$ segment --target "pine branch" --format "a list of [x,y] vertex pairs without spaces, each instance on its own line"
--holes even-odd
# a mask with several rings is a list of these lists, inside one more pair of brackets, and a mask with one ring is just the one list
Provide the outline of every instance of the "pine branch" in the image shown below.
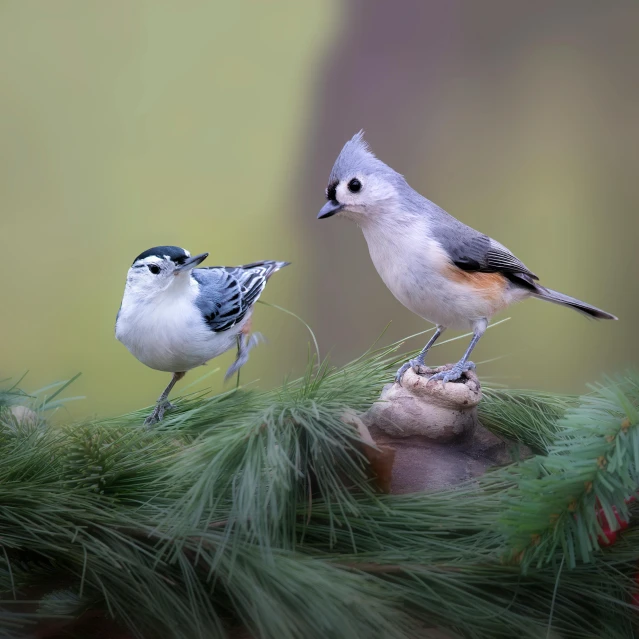
[[505,509],[500,519],[517,560],[525,567],[533,565],[540,566],[552,560],[559,550],[564,554],[569,567],[573,568],[579,560],[590,561],[599,547],[598,539],[602,536],[602,525],[597,516],[598,509],[602,509],[611,531],[620,528],[615,513],[625,521],[630,517],[626,500],[637,492],[639,485],[639,375],[631,375],[596,387],[593,393],[582,398],[578,407],[569,409],[557,426],[557,432],[546,456],[538,456],[507,472],[517,484],[504,498]]
[[[631,526],[614,546],[599,550],[597,509],[602,508],[611,527],[631,514],[624,501],[638,486],[637,414],[639,383],[636,375],[604,384],[582,400],[524,391],[487,391],[481,419],[496,431],[535,445],[549,454],[488,474],[476,482],[440,492],[401,496],[377,495],[370,484],[358,434],[341,420],[345,408],[365,410],[397,366],[396,345],[360,357],[343,369],[310,365],[304,377],[269,392],[234,390],[212,398],[197,394],[177,401],[178,410],[151,432],[140,428],[144,411],[82,425],[48,426],[41,418],[32,423],[0,418],[0,586],[0,635],[19,635],[18,624],[74,613],[72,604],[101,609],[141,637],[222,637],[238,623],[263,639],[333,637],[418,637],[425,627],[443,627],[470,638],[541,637],[555,627],[565,637],[632,637],[637,613],[629,602],[634,591],[639,529]],[[26,596],[34,596],[42,605],[26,614]],[[582,547],[582,529],[586,529],[586,554],[569,552]],[[514,546],[519,563],[502,561]]]
[[483,399],[479,406],[479,417],[482,424],[488,429],[501,436],[524,443],[537,453],[545,454],[553,442],[558,431],[558,423],[568,409],[578,405],[578,397],[566,396],[538,391],[495,389],[483,385],[482,389]]

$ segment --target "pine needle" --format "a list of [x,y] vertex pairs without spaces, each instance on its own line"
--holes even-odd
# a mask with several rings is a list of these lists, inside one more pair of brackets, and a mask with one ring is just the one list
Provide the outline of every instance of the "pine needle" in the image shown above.
[[[263,639],[351,639],[355,637],[414,639],[437,627],[460,636],[482,639],[540,638],[552,631],[566,637],[634,638],[638,613],[630,602],[636,587],[639,507],[628,501],[639,485],[639,376],[632,373],[606,381],[581,398],[539,392],[485,388],[479,418],[493,431],[532,446],[538,455],[448,490],[408,495],[380,495],[373,489],[358,433],[341,419],[345,410],[365,411],[405,357],[398,343],[374,349],[340,369],[311,356],[304,375],[268,392],[238,388],[210,397],[200,392],[181,398],[177,408],[157,429],[141,429],[144,411],[82,423],[49,425],[41,411],[48,406],[13,387],[0,394],[0,591],[0,637],[26,637],[35,622],[78,618],[86,609],[100,610],[139,637],[222,639],[239,628]],[[599,545],[603,524],[618,529],[617,516],[631,524],[612,546]],[[11,415],[12,404],[35,402],[38,420],[19,422]]]

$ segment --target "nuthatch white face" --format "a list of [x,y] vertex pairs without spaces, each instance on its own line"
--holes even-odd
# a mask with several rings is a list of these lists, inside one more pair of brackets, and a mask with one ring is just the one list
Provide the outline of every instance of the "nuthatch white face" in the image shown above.
[[164,246],[166,247],[156,247],[141,254],[136,258],[128,272],[126,286],[131,288],[133,293],[143,299],[148,299],[166,291],[170,287],[188,286],[192,269],[196,267],[208,257],[208,253],[203,253],[192,257],[189,252],[178,247]]

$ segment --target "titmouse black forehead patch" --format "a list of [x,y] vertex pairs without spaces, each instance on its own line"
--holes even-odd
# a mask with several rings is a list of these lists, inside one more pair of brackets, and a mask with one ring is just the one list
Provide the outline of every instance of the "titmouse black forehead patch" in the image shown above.
[[146,258],[153,256],[159,257],[163,259],[168,258],[178,265],[184,263],[187,258],[190,257],[190,253],[184,249],[176,246],[156,246],[145,251],[136,257],[133,263]]
[[326,194],[327,200],[336,201],[336,189],[339,183],[340,182],[334,181],[327,187]]

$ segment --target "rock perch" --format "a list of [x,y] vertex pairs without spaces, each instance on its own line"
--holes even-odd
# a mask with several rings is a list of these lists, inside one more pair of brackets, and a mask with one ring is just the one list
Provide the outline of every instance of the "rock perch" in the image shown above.
[[479,380],[474,371],[465,372],[460,380],[443,385],[440,381],[428,383],[429,376],[450,368],[451,364],[436,368],[423,368],[419,376],[410,368],[404,375],[402,385],[396,383],[385,386],[379,400],[365,413],[359,416],[378,447],[387,454],[392,470],[386,482],[393,494],[445,488],[483,474],[491,466],[506,464],[531,454],[527,447],[500,438],[483,427],[479,422],[477,408],[482,396]]

